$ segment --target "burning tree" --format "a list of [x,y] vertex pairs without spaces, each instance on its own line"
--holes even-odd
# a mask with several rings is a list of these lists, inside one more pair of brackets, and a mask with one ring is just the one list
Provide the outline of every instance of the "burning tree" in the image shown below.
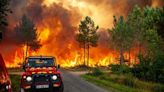
[[40,48],[41,44],[40,46],[40,41],[36,38],[38,38],[37,30],[34,23],[26,16],[24,15],[22,18],[21,22],[15,27],[16,37],[17,35],[17,40],[20,40],[18,41],[21,45],[22,44],[26,46],[26,52],[25,57],[27,57],[28,48],[29,46],[30,50],[34,50],[35,51]]
[[[91,18],[87,16],[84,20],[80,22],[79,29],[79,33],[77,35],[77,40],[84,49],[84,65],[89,65],[89,52],[90,46],[95,47],[97,46],[98,38],[99,40],[99,34],[98,36],[97,31],[99,27],[97,26],[95,26],[94,22]],[[87,63],[86,62],[85,58],[86,60],[86,54],[85,56],[86,52],[86,48],[88,52]]]
[[117,50],[120,52],[120,64],[124,64],[124,52],[129,49],[130,49],[133,41],[133,31],[131,30],[130,29],[126,22],[125,21],[122,15],[119,19],[118,21],[114,15],[114,28],[111,29],[113,30],[109,30],[109,33],[111,37],[110,36],[111,43],[112,41],[112,46]]

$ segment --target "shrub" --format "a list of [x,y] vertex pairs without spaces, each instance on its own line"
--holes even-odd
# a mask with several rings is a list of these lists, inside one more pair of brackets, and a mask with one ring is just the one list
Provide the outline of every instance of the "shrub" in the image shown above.
[[99,76],[103,74],[103,73],[100,69],[96,68],[94,68],[92,72],[92,75],[97,76]]
[[164,86],[162,85],[154,85],[153,90],[152,88],[153,92],[164,92]]
[[152,81],[157,82],[164,83],[164,67],[163,67],[164,65],[163,60],[164,62],[164,57],[160,55],[156,55],[158,56],[156,57],[152,59],[152,58],[140,56],[139,58],[140,60],[140,64],[134,66],[131,70],[133,75],[140,79],[142,79],[148,81]]
[[136,81],[137,81],[134,77],[130,76],[126,76],[123,82],[124,85],[131,87],[136,87]]
[[16,75],[10,75],[10,77],[12,84],[12,88],[13,92],[19,92],[20,83],[21,77],[22,76]]
[[126,74],[131,72],[130,68],[126,65],[111,65],[108,67],[111,67],[111,71],[114,73],[121,73]]

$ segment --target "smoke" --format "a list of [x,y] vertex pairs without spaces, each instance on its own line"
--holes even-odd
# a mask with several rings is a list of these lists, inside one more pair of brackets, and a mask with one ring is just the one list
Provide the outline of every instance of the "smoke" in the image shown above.
[[[23,46],[21,45],[23,44],[16,44],[15,38],[19,38],[14,32],[14,27],[18,24],[21,19],[22,15],[26,14],[35,24],[37,28],[39,36],[38,40],[41,40],[42,48],[37,52],[36,53],[44,55],[53,55],[58,57],[59,58],[66,59],[72,55],[73,52],[73,54],[78,53],[82,54],[81,53],[79,46],[75,39],[75,34],[78,29],[79,28],[77,28],[81,20],[86,16],[90,16],[100,28],[99,32],[100,36],[98,47],[96,48],[91,49],[91,52],[98,53],[96,57],[97,57],[102,53],[106,54],[110,53],[108,45],[108,34],[106,30],[107,28],[111,28],[113,25],[113,15],[121,16],[120,15],[126,16],[133,6],[137,4],[142,7],[146,6],[146,5],[155,7],[164,5],[164,2],[161,0],[11,0],[11,8],[13,12],[8,18],[9,22],[9,27],[3,30],[6,30],[3,42],[0,43],[0,48],[2,49],[0,53],[2,53],[5,58],[6,62],[14,62],[13,60],[15,55],[16,55],[15,51],[21,52],[18,54],[22,54],[24,52],[19,48]],[[95,57],[96,56],[91,53],[91,57]]]

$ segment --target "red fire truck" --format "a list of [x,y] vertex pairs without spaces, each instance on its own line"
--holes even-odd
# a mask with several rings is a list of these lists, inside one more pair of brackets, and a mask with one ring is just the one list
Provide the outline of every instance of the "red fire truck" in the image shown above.
[[24,64],[23,66],[25,71],[22,75],[21,83],[20,87],[21,86],[20,92],[39,92],[43,91],[54,92],[63,92],[64,88],[64,87],[61,76],[60,72],[58,71],[59,65],[57,66],[55,57],[48,56],[31,56],[26,59]]
[[11,89],[11,82],[7,71],[6,66],[1,54],[0,55],[0,92],[12,92]]

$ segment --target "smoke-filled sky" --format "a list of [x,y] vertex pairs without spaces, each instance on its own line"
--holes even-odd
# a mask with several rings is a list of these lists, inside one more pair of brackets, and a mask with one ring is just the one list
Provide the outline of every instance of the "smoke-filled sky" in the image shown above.
[[78,29],[77,29],[80,22],[85,16],[90,16],[100,28],[99,30],[100,38],[98,48],[97,46],[97,49],[90,50],[96,53],[100,53],[96,55],[98,56],[92,55],[91,54],[91,58],[94,57],[102,57],[108,53],[108,45],[107,32],[105,31],[107,28],[111,28],[113,24],[113,17],[114,15],[119,16],[121,15],[126,16],[128,12],[132,9],[133,6],[137,4],[142,7],[146,6],[146,5],[155,7],[158,6],[163,6],[164,2],[163,0],[11,0],[11,4],[10,6],[13,12],[13,13],[8,16],[9,26],[5,29],[3,30],[6,30],[3,42],[0,43],[1,51],[0,51],[5,58],[6,62],[10,62],[14,63],[15,55],[20,56],[24,52],[20,49],[22,45],[18,44],[16,44],[15,38],[20,39],[22,39],[16,36],[13,31],[14,27],[18,24],[21,19],[22,15],[27,15],[30,19],[34,21],[38,30],[39,38],[38,38],[41,42],[42,46],[38,52],[39,54],[46,55],[54,55],[58,57],[56,58],[61,58],[65,59],[69,57],[76,58],[71,56],[73,54],[81,53],[80,52],[79,46],[75,39],[75,33],[76,33]]
[[[47,14],[55,12],[57,12],[64,13],[62,14],[71,18],[70,22],[74,24],[71,25],[77,26],[77,25],[82,18],[86,16],[91,16],[98,25],[104,28],[108,28],[112,26],[112,21],[113,15],[117,15],[117,16],[121,15],[125,15],[131,10],[133,6],[137,4],[141,6],[147,6],[145,5],[154,6],[162,5],[164,1],[162,0],[10,0],[12,1],[11,6],[13,11],[14,19],[16,20],[20,20],[20,18],[22,15],[23,14],[27,14],[33,18],[35,20],[41,20],[43,17],[42,13],[46,13],[46,9],[48,13]],[[60,16],[61,18],[63,17],[61,16]],[[59,8],[61,9],[58,9]]]

